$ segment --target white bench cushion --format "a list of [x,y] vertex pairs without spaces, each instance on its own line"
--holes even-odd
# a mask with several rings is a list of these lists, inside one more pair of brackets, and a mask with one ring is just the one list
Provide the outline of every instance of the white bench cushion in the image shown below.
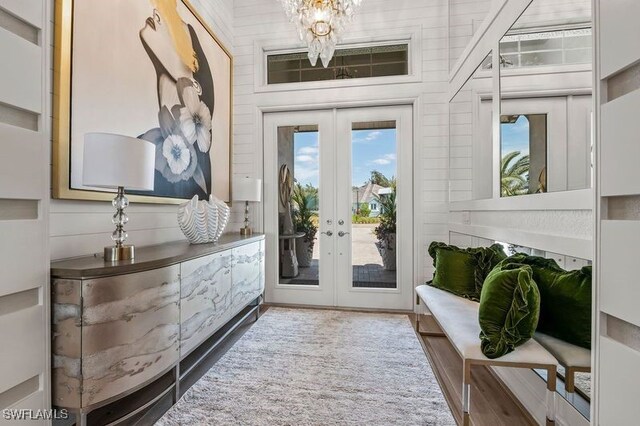
[[496,363],[519,363],[553,365],[558,365],[557,360],[543,347],[533,339],[518,347],[512,352],[494,360],[489,359],[481,352],[480,329],[478,317],[479,303],[471,301],[439,289],[426,285],[416,287],[416,292],[440,325],[443,331],[447,336],[462,358],[466,360]]
[[551,336],[536,331],[534,339],[538,342],[557,358],[560,364],[566,367],[591,368],[591,351],[585,348],[577,346]]

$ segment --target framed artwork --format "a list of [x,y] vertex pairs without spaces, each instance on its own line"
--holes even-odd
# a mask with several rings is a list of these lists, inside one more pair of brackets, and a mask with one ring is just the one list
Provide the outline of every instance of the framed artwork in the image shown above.
[[131,201],[155,203],[181,203],[197,194],[202,200],[212,193],[220,199],[230,202],[232,143],[232,56],[187,0],[56,0],[55,27],[54,98],[53,197],[61,199],[111,200],[114,194],[103,189],[87,187],[82,184],[84,135],[91,132],[115,133],[145,139],[155,144],[156,150],[154,190],[149,192],[128,191]]

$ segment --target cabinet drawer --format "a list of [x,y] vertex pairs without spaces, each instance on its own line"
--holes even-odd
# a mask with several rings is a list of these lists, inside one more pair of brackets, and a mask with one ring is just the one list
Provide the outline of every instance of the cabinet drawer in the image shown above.
[[86,407],[108,399],[142,384],[169,368],[178,360],[179,344],[179,265],[156,270],[113,277],[88,280],[84,281],[82,289],[83,304],[82,325],[82,371],[83,383],[82,406]]
[[180,353],[181,358],[185,356],[220,328],[227,320],[227,313],[231,304],[231,267],[232,259],[231,250],[186,262],[181,265],[181,303],[180,322],[181,330]]
[[250,302],[258,297],[262,292],[262,285],[261,260],[263,255],[260,242],[257,242],[233,249],[232,290],[232,315],[234,315]]

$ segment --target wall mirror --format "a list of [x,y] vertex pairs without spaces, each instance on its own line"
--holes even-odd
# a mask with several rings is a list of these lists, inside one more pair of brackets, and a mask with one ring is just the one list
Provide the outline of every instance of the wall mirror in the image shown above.
[[451,99],[449,109],[450,140],[449,151],[450,185],[450,201],[465,201],[492,197],[493,148],[492,115],[493,101],[492,54],[490,53],[478,66],[473,74],[455,96]]
[[[511,197],[540,193],[577,190],[591,188],[592,181],[592,17],[590,0],[533,0],[529,6],[501,39],[499,45],[500,81],[500,143],[499,190],[500,197]],[[547,340],[542,344],[560,360],[558,392],[588,419],[591,392],[590,355],[591,349],[586,342],[582,346],[570,345],[564,340]],[[559,266],[569,271],[578,270],[588,265],[589,261],[526,247],[503,244],[509,255],[518,252],[554,259]],[[545,373],[536,371],[542,379],[546,379]],[[556,346],[553,352],[547,345]]]
[[534,0],[500,41],[500,87],[501,91],[500,118],[500,196],[505,197],[591,188],[592,176],[592,98],[592,53],[591,4],[589,0],[562,1],[552,0]]

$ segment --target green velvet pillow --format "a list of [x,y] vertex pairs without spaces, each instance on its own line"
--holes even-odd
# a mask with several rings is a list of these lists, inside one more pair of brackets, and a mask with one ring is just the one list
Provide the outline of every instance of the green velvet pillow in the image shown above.
[[429,247],[428,252],[433,259],[435,270],[434,278],[428,284],[438,288],[475,301],[479,301],[482,285],[486,277],[496,264],[506,258],[501,245],[495,244],[489,247],[469,248],[465,249],[439,242],[433,242]]
[[486,278],[480,298],[479,315],[481,349],[484,355],[491,359],[498,358],[512,351],[518,346],[524,343],[534,335],[538,323],[540,306],[540,295],[533,277],[531,266],[503,262],[496,266]]
[[589,349],[591,348],[592,300],[592,270],[590,265],[579,270],[569,271],[564,270],[552,259],[526,255],[519,253],[505,261],[530,265],[533,271],[533,276],[539,288],[541,299],[541,312],[538,330],[544,333],[573,344]]

